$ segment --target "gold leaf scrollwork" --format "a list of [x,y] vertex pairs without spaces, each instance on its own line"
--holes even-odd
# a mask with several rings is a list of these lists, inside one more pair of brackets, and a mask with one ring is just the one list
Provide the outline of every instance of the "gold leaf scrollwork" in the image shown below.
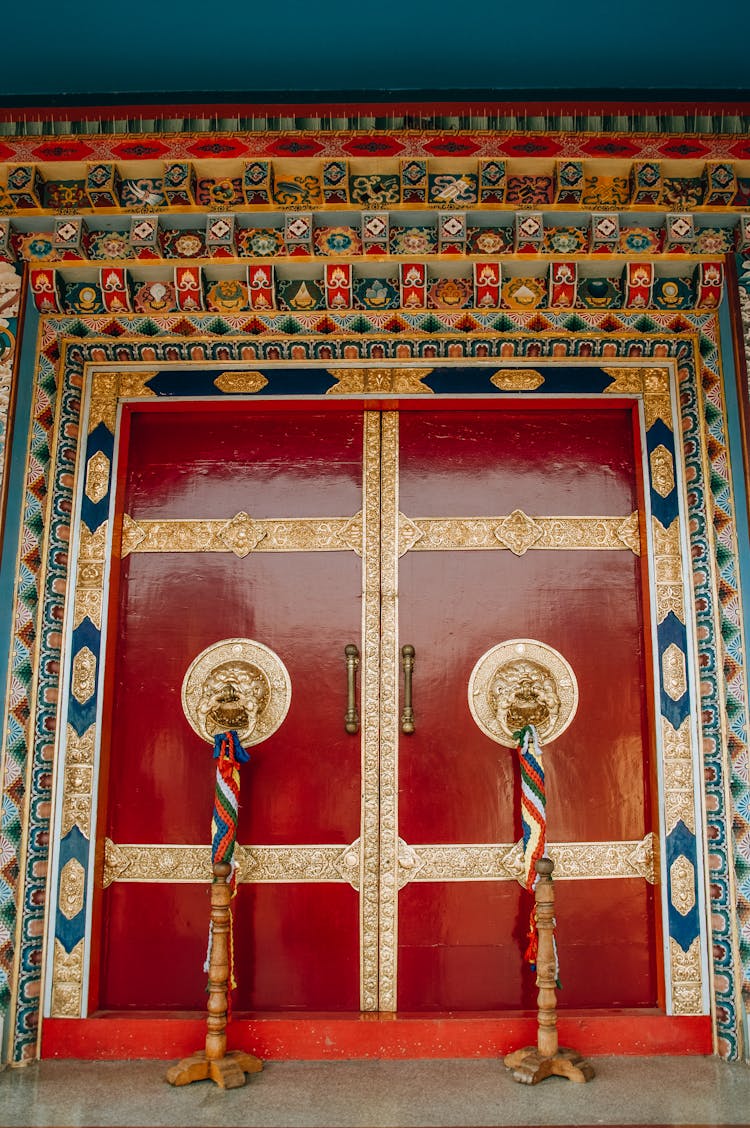
[[696,936],[686,952],[674,938],[670,937],[670,954],[672,989],[672,1004],[674,1013],[678,1015],[691,1015],[703,1013],[702,988],[702,970],[700,944],[700,939]]
[[616,535],[626,548],[630,549],[634,555],[640,555],[641,548],[640,525],[638,512],[634,511],[617,526]]
[[128,514],[124,514],[122,520],[121,553],[122,558],[137,550],[146,537],[146,533],[142,526],[136,522],[132,520]]
[[662,654],[662,670],[664,690],[673,701],[679,701],[687,691],[687,677],[685,656],[683,652],[675,643],[671,643]]
[[651,476],[653,487],[661,497],[666,498],[675,487],[674,461],[671,452],[661,443],[651,452],[650,459]]
[[63,836],[76,824],[87,837],[90,833],[91,817],[91,801],[93,780],[94,748],[96,726],[92,725],[79,737],[71,725],[67,725],[67,732],[63,789],[61,832]]
[[603,371],[614,381],[603,391],[608,394],[631,395],[642,395],[646,430],[650,428],[660,418],[671,431],[672,428],[672,407],[670,395],[670,382],[668,369],[662,368],[604,368]]
[[664,802],[666,830],[668,834],[681,820],[693,832],[695,832],[695,811],[693,763],[691,746],[690,719],[686,718],[676,731],[666,717],[662,717],[662,729],[664,776]]
[[84,941],[80,940],[68,953],[59,939],[54,939],[53,980],[51,1011],[52,1017],[79,1017],[81,1010],[83,979],[84,951]]
[[531,550],[629,550],[638,556],[640,552],[640,536],[639,517],[637,510],[626,517],[598,517],[592,516],[570,517],[529,516],[517,508],[510,515],[493,517],[413,518],[399,514],[399,555],[409,551],[434,551],[506,549],[520,556]]
[[654,570],[656,594],[657,622],[661,622],[672,611],[681,622],[685,622],[683,581],[679,529],[679,522],[676,517],[667,530],[656,518],[652,517],[652,531],[654,550]]
[[397,394],[434,394],[432,389],[422,382],[433,372],[432,368],[346,368],[342,369],[328,369],[329,373],[338,382],[326,391],[326,395]]
[[494,533],[497,540],[517,556],[521,556],[541,538],[543,529],[520,509],[516,509],[495,526]]
[[89,700],[95,691],[97,663],[96,657],[88,646],[84,646],[75,656],[72,666],[72,672],[71,687],[73,695],[79,704],[83,704]]
[[261,527],[245,512],[239,512],[221,528],[218,537],[237,557],[243,558],[255,548],[266,534],[265,530]]
[[85,871],[78,859],[70,858],[63,867],[60,875],[59,906],[61,913],[70,921],[81,912],[84,906],[85,892]]
[[87,467],[85,486],[85,492],[88,498],[95,504],[99,502],[107,495],[109,487],[109,480],[111,463],[107,455],[101,451],[97,451],[90,458]]
[[684,917],[693,910],[696,904],[695,887],[695,870],[691,861],[683,855],[679,855],[670,866],[670,883],[672,903],[677,912]]
[[544,378],[541,373],[533,369],[520,368],[522,369],[501,369],[490,377],[490,383],[502,391],[533,391],[544,384]]
[[252,552],[337,551],[350,550],[362,555],[362,512],[351,517],[323,518],[254,519],[245,512],[240,512],[228,521],[206,519],[152,520],[134,521],[127,513],[123,517],[121,552],[123,557],[135,552],[232,552],[241,558]]
[[122,398],[154,397],[154,391],[147,387],[147,381],[157,375],[157,371],[130,371],[117,372],[95,372],[91,378],[91,385],[88,430],[90,434],[101,422],[113,435],[115,431],[118,401]]
[[231,370],[222,373],[214,379],[214,385],[221,391],[228,394],[253,394],[258,392],[268,385],[268,380],[261,372],[253,371],[237,371]]

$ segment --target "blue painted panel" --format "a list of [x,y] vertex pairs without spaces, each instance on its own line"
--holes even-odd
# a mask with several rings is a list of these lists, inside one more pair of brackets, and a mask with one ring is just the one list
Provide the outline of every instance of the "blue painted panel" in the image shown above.
[[[657,633],[659,660],[659,670],[661,675],[663,655],[670,645],[675,645],[684,656],[687,652],[687,637],[685,625],[681,622],[671,610],[661,623],[657,627]],[[662,684],[660,700],[662,713],[670,722],[676,730],[690,713],[690,702],[688,690],[676,701],[666,693]],[[686,674],[688,679],[687,665],[686,661]]]
[[[61,841],[60,852],[60,871],[61,875],[66,863],[72,859],[76,859],[86,872],[88,865],[89,842],[75,824]],[[56,912],[56,936],[62,943],[66,951],[70,952],[77,942],[83,938],[85,929],[85,895],[84,906],[70,921],[57,907]]]
[[[89,531],[93,532],[107,519],[110,499],[108,487],[107,493],[99,502],[93,502],[84,491],[82,498],[81,516]],[[99,423],[91,433],[88,438],[86,450],[86,466],[92,456],[98,452],[104,453],[111,462],[113,457],[113,450],[114,440],[112,434],[103,423]]]
[[80,737],[96,719],[96,707],[97,703],[96,682],[98,675],[101,635],[89,618],[85,617],[73,633],[72,640],[72,649],[73,663],[78,652],[87,646],[96,658],[96,670],[95,687],[90,697],[84,703],[80,703],[74,696],[72,690],[72,676],[73,666],[71,666],[71,682],[68,712],[68,721]]
[[[683,950],[687,951],[693,941],[699,934],[700,926],[698,908],[696,837],[689,829],[681,819],[666,838],[666,857],[669,909],[669,934],[679,943]],[[672,879],[671,866],[681,856],[685,856],[693,867],[693,907],[684,915],[676,910],[673,903]]]

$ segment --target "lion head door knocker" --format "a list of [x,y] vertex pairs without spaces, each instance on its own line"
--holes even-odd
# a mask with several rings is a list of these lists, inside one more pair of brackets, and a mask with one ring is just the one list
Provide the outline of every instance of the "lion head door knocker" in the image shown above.
[[212,743],[217,733],[233,729],[244,747],[258,744],[270,737],[282,724],[288,711],[291,698],[291,683],[287,669],[277,654],[265,645],[250,639],[225,639],[210,646],[198,655],[187,670],[182,687],[182,702],[185,715],[195,732],[203,739]]
[[231,991],[236,985],[231,901],[236,894],[237,864],[234,858],[239,810],[240,766],[251,758],[246,749],[267,739],[283,724],[291,701],[291,682],[285,664],[269,647],[248,638],[231,638],[217,642],[200,653],[189,666],[182,683],[182,706],[188,722],[201,739],[213,744],[216,767],[211,828],[211,861],[213,873],[208,949],[204,970],[208,973],[208,1015],[205,1048],[169,1068],[166,1080],[177,1086],[209,1077],[225,1088],[244,1084],[246,1074],[263,1068],[260,1059],[238,1050],[226,1052],[226,1028],[231,1010]]
[[574,718],[578,705],[578,685],[572,667],[560,653],[548,645],[533,639],[511,639],[492,647],[477,662],[469,678],[468,694],[469,706],[476,725],[491,739],[506,747],[516,747],[518,742],[514,734],[529,726],[534,726],[542,743],[548,745],[565,731]]

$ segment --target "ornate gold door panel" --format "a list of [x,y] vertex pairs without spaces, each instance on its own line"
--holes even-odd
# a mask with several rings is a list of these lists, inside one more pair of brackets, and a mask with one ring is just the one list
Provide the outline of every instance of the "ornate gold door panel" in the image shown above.
[[[219,637],[252,637],[273,648],[289,669],[293,696],[287,720],[245,767],[239,828],[236,940],[237,1010],[504,1010],[533,1005],[533,978],[521,965],[528,908],[519,886],[520,836],[513,757],[477,730],[467,704],[468,678],[479,656],[503,639],[533,635],[559,650],[573,665],[582,691],[578,718],[548,755],[549,837],[557,877],[567,1006],[656,1006],[658,999],[651,790],[653,737],[648,710],[633,407],[494,403],[492,410],[403,403],[401,412],[367,410],[348,404],[298,411],[279,405],[167,406],[150,401],[125,406],[120,451],[120,519],[115,524],[108,650],[98,838],[102,846],[95,913],[89,1008],[201,1009],[213,763],[183,719],[178,690],[191,659]],[[344,646],[359,645],[359,734],[344,729],[347,694]],[[104,553],[82,526],[77,601],[86,599],[89,560],[101,590]],[[414,645],[414,733],[402,732],[402,646]],[[56,959],[52,1013],[72,1013],[66,977],[64,958]],[[86,648],[80,647],[72,667],[72,697],[88,702]],[[615,983],[604,972],[614,949],[622,967]],[[133,980],[132,964],[145,966],[147,932],[152,970]],[[69,764],[83,740],[70,730]]]

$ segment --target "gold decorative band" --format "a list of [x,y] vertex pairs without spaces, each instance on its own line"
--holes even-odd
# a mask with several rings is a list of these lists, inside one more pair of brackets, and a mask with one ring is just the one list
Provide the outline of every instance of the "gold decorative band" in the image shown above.
[[[242,882],[268,883],[273,882],[316,882],[347,881],[358,889],[360,866],[359,839],[349,846],[336,845],[244,846],[237,843],[233,859],[237,864],[237,879]],[[103,883],[105,888],[116,881],[139,882],[209,882],[212,878],[210,845],[117,844],[106,838]]]
[[[626,516],[531,517],[516,509],[510,515],[491,517],[411,518],[399,513],[398,544],[399,556],[411,551],[426,551],[507,549],[520,556],[530,549],[629,550],[637,555],[641,552],[638,512]],[[330,551],[352,551],[362,555],[363,518],[361,512],[351,517],[254,519],[243,511],[228,520],[195,519],[134,521],[127,513],[123,518],[121,549],[123,557],[136,552],[233,552],[240,558],[251,552]]]
[[193,519],[133,521],[127,514],[123,518],[121,553],[123,557],[135,552],[232,552],[241,558],[253,551],[338,551],[349,550],[362,555],[362,513],[342,518],[306,518],[254,519],[243,511],[228,520]]
[[[522,843],[410,845],[398,839],[398,888],[411,881],[428,882],[446,881],[517,880],[523,877]],[[349,845],[299,845],[236,847],[237,877],[240,882],[268,883],[279,882],[347,882],[358,890],[360,883],[360,839]],[[202,882],[211,880],[210,845],[117,844],[105,839],[104,888],[115,882]],[[555,862],[555,880],[622,878],[642,878],[654,885],[657,880],[655,836],[650,832],[642,840],[562,843],[547,845]]]
[[627,550],[640,555],[640,536],[638,511],[625,516],[530,517],[518,508],[509,515],[492,517],[414,518],[399,514],[399,554],[404,555],[408,550],[419,551],[508,549],[519,557],[530,549],[609,550]]

